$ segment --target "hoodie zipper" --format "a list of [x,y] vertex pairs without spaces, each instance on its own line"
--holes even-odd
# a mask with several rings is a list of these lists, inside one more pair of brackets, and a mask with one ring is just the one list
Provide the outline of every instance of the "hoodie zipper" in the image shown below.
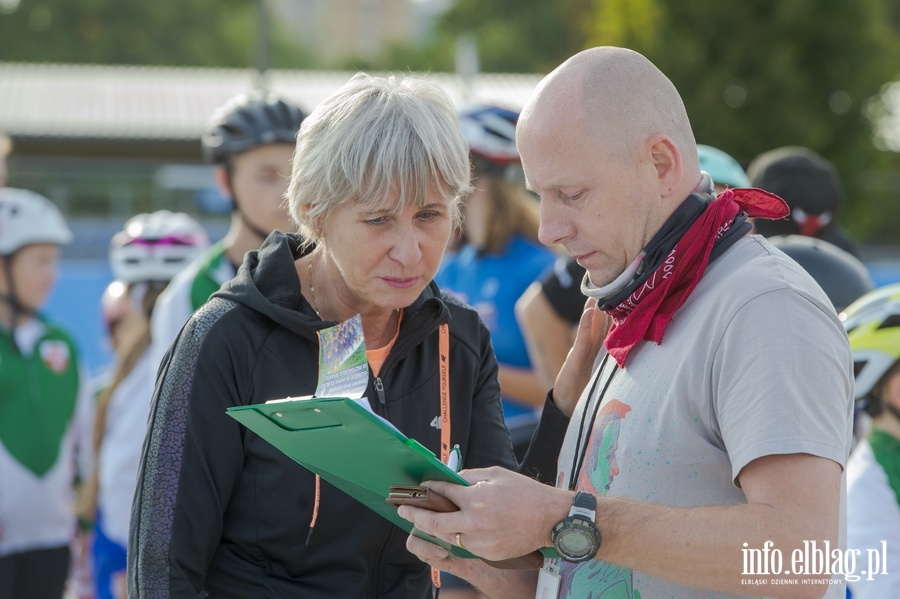
[[379,375],[374,378],[374,383],[375,389],[380,403],[383,407],[385,404],[385,397],[383,381]]
[[[439,308],[431,313],[423,315],[423,309],[418,310],[401,329],[412,329],[414,333],[406,337],[401,335],[382,367],[380,373],[385,373],[413,347],[417,345],[437,330],[438,326],[447,320],[447,308],[439,302]],[[370,567],[375,574],[371,579],[370,591],[373,597],[378,597],[379,584],[384,574],[385,562],[385,545],[390,540],[393,526],[388,526],[378,545],[379,550],[374,553]],[[383,379],[381,375],[373,377],[373,383],[379,402],[382,407],[382,416],[386,416],[386,397]]]
[[[414,326],[415,333],[405,337],[401,334],[394,348],[390,353],[381,369],[382,374],[388,371],[393,364],[407,353],[410,349],[423,341],[428,335],[432,334],[445,319],[445,310],[442,305],[437,310],[430,314],[422,315],[423,309],[417,311],[402,329],[409,329]],[[373,377],[373,383],[379,403],[382,407],[380,416],[385,416],[386,397],[383,377],[379,375]],[[419,323],[420,319],[426,322]]]
[[395,527],[391,523],[384,521],[378,540],[375,544],[376,550],[372,553],[372,558],[369,564],[370,572],[375,575],[370,575],[369,596],[373,598],[379,597],[382,584],[385,576],[385,556],[386,552],[385,548],[391,540],[392,532]]

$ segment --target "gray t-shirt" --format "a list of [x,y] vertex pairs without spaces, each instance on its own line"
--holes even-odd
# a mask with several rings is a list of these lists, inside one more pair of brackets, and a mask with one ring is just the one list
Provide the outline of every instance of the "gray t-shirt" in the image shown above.
[[[594,385],[589,384],[575,411],[560,456],[557,486],[569,487],[581,427],[585,428],[579,447],[588,447],[574,488],[673,507],[728,505],[747,503],[735,481],[743,466],[766,455],[808,453],[845,465],[850,447],[853,401],[852,356],[844,330],[826,295],[802,268],[759,236],[744,237],[711,264],[686,303],[675,313],[660,345],[642,340],[632,351],[623,370],[610,357]],[[687,598],[731,596],[692,589],[595,559],[584,564],[561,563],[561,598],[616,597],[658,597]],[[845,481],[842,476],[841,543],[844,547]],[[827,597],[843,597],[843,584],[833,584]],[[736,574],[742,572],[742,563],[735,563]],[[596,409],[593,430],[587,430]]]

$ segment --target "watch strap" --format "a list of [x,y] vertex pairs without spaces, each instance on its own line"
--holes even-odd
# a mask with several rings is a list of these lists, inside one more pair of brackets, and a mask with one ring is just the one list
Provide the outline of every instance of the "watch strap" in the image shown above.
[[593,521],[596,513],[597,505],[597,499],[593,494],[582,491],[577,491],[574,497],[572,507],[570,510],[570,516],[579,515],[587,517]]

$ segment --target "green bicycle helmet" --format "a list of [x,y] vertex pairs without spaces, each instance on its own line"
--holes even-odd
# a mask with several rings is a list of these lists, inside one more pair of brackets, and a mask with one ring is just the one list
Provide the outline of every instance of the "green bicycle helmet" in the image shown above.
[[733,188],[743,188],[750,187],[750,181],[741,165],[732,157],[723,151],[711,146],[698,144],[697,148],[699,165],[701,169],[709,174],[715,184],[726,185]]
[[881,412],[881,405],[877,393],[873,393],[886,374],[891,370],[900,358],[900,282],[878,288],[868,293],[849,306],[840,316],[847,332],[853,354],[854,362],[856,398],[867,400],[866,411],[875,416]]

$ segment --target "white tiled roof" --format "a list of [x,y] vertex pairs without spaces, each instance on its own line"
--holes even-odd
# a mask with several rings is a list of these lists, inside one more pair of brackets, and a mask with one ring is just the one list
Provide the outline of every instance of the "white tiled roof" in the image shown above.
[[[212,111],[238,93],[252,88],[256,79],[255,71],[247,69],[226,69],[12,63],[0,62],[0,130],[13,136],[94,139],[194,140],[198,139]],[[439,81],[458,105],[470,101],[492,102],[519,109],[540,79],[540,75],[482,74],[474,79],[471,94],[467,96],[461,78],[451,74],[430,75]],[[350,78],[354,72],[304,71],[273,70],[267,73],[268,87],[294,100],[308,111]]]

